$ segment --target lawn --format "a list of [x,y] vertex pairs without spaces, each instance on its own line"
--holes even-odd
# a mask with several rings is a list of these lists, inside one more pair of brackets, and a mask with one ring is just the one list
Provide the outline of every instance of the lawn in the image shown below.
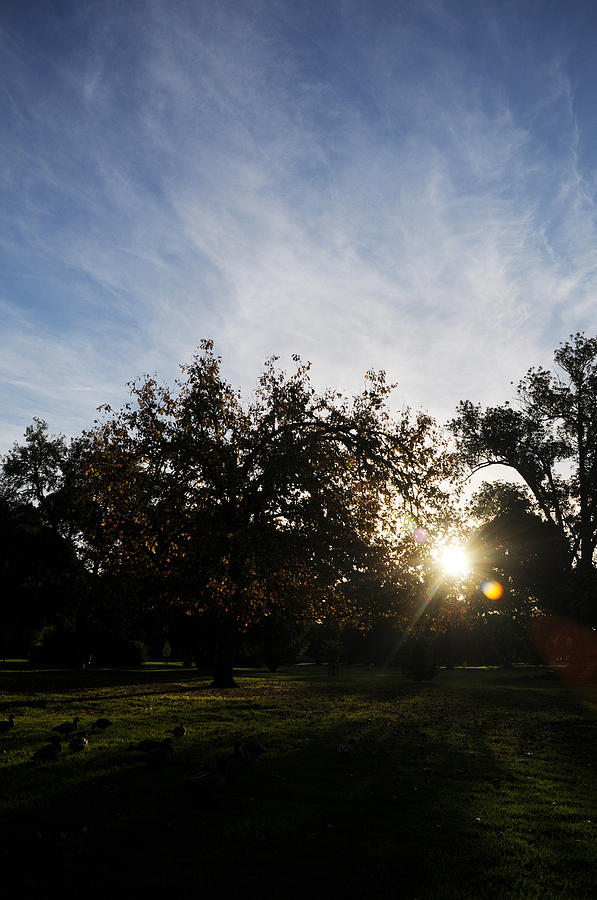
[[[346,669],[336,678],[315,666],[300,666],[274,674],[241,669],[236,690],[218,691],[209,687],[209,679],[177,665],[150,665],[138,670],[92,670],[80,673],[31,669],[6,662],[0,669],[0,720],[15,715],[15,727],[0,737],[0,793],[4,810],[3,870],[17,873],[21,896],[44,898],[57,882],[67,894],[79,886],[86,896],[216,896],[229,890],[239,897],[488,898],[492,897],[597,898],[596,847],[596,690],[574,687],[546,668],[442,670],[434,681],[416,686],[393,670]],[[76,716],[89,732],[89,750],[75,754],[65,745],[55,762],[33,762],[33,752],[49,742],[53,726]],[[220,763],[221,777],[194,778],[233,754],[234,741],[259,740],[266,752]],[[128,748],[146,738],[162,739],[171,734],[174,753],[146,753]],[[104,732],[91,727],[100,716],[113,722]],[[175,738],[170,730],[181,722],[188,728],[185,737]]]

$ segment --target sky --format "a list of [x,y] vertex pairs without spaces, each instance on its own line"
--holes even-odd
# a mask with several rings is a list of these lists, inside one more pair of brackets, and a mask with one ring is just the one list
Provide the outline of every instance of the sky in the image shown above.
[[3,0],[0,16],[0,451],[6,452],[36,416],[46,420],[51,433],[76,434],[93,423],[98,405],[126,403],[128,382],[148,372],[171,384],[204,338],[213,338],[226,378],[248,398],[268,356],[292,370],[292,353],[311,361],[314,385],[358,393],[368,369],[383,369],[397,386],[394,407],[423,409],[445,423],[463,398],[486,404],[503,403],[529,367],[553,365],[553,350],[576,331],[597,335],[597,255],[595,195],[597,180],[597,7],[593,1],[383,0],[117,0]]

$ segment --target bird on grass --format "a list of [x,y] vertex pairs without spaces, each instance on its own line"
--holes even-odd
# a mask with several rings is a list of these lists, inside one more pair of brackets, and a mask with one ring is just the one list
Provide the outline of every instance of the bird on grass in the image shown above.
[[79,716],[75,716],[72,722],[64,722],[60,724],[53,727],[52,730],[56,732],[60,735],[68,735],[75,731],[77,727],[79,720]]
[[72,752],[81,752],[87,750],[89,745],[89,741],[86,733],[84,732],[80,734],[73,737],[69,743],[69,747]]
[[11,712],[8,717],[8,720],[0,721],[0,733],[7,733],[10,729],[14,728],[14,716]]
[[174,727],[170,732],[177,738],[181,738],[185,736],[187,730],[184,724],[180,723],[180,724]]
[[51,743],[44,745],[36,750],[32,757],[32,761],[45,762],[54,761],[59,755],[62,749],[60,739],[57,735],[51,738]]
[[103,730],[112,725],[112,721],[105,717],[101,717],[93,722],[92,730],[98,729]]

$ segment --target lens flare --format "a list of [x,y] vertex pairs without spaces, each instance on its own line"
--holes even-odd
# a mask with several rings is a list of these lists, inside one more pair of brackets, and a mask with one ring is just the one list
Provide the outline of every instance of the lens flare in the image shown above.
[[484,595],[491,600],[499,600],[503,594],[503,587],[499,581],[492,580],[483,581],[480,587]]
[[427,541],[428,537],[428,533],[425,528],[420,527],[416,527],[413,532],[413,539],[418,543],[423,543]]

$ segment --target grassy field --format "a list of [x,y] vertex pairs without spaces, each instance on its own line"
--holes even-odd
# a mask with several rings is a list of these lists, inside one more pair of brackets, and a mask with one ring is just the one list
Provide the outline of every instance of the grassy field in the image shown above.
[[[0,794],[4,809],[3,872],[14,871],[23,897],[49,897],[57,883],[67,895],[78,888],[87,896],[216,896],[228,889],[240,897],[487,898],[597,898],[597,797],[595,692],[577,690],[547,669],[444,669],[432,683],[413,685],[394,671],[347,670],[333,679],[316,666],[303,666],[274,674],[241,670],[238,688],[223,692],[208,687],[209,679],[177,666],[150,665],[138,670],[43,671],[8,663],[0,668],[0,720],[14,713],[15,727],[0,737]],[[88,730],[100,715],[114,723],[104,731],[89,730],[89,750],[78,754],[65,747],[55,762],[33,762],[33,751],[48,742],[54,725],[77,716]],[[191,780],[232,753],[234,740],[258,739],[266,749],[260,756],[221,766],[226,778]],[[181,721],[188,729],[184,738],[173,738],[174,754],[145,754],[128,746],[145,738],[163,738]],[[338,751],[351,740],[351,752]]]

